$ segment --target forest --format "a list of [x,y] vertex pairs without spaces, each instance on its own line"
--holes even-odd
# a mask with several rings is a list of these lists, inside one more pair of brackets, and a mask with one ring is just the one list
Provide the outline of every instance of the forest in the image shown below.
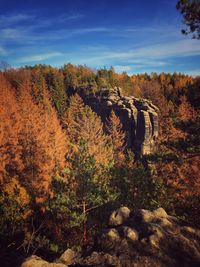
[[[119,74],[115,72],[114,68],[94,70],[82,65],[75,66],[69,63],[60,68],[43,65],[28,66],[16,69],[8,68],[2,69],[0,74],[0,224],[1,254],[6,266],[8,255],[37,253],[45,258],[52,259],[68,247],[72,247],[79,251],[83,246],[89,246],[91,241],[91,235],[98,232],[104,225],[109,212],[115,208],[125,205],[134,210],[142,208],[151,209],[162,207],[171,215],[175,215],[196,225],[199,224],[200,179],[199,175],[200,167],[199,155],[200,151],[200,115],[199,111],[200,99],[200,76],[196,78],[178,73],[158,73],[131,75],[125,73]],[[107,123],[103,123],[100,118],[89,106],[85,105],[81,97],[75,93],[77,89],[88,94],[94,94],[104,88],[110,90],[115,87],[122,88],[123,95],[150,99],[159,109],[159,134],[154,153],[139,158],[135,158],[135,151],[126,148],[124,140],[125,134],[121,123],[115,112],[111,112]]]

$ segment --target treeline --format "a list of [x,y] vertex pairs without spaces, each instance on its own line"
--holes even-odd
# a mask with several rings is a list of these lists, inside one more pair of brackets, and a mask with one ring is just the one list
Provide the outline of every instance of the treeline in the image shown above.
[[[2,215],[0,219],[0,247],[5,264],[9,265],[10,253],[14,251],[18,253],[38,253],[45,257],[61,252],[69,246],[74,246],[78,249],[80,244],[88,244],[92,232],[98,230],[105,222],[106,215],[115,207],[126,205],[133,209],[142,208],[150,209],[162,206],[171,213],[182,217],[195,223],[199,223],[198,215],[200,210],[199,203],[200,198],[199,185],[199,165],[200,139],[199,135],[200,123],[199,115],[200,91],[200,79],[188,76],[175,74],[128,75],[115,73],[114,69],[93,71],[85,66],[75,66],[68,64],[59,69],[50,66],[38,65],[15,70],[11,69],[0,72],[0,211]],[[86,94],[94,93],[102,88],[112,88],[120,85],[124,94],[150,98],[160,109],[160,133],[156,153],[143,158],[140,162],[135,160],[134,151],[127,151],[124,141],[124,133],[119,119],[113,111],[105,126],[100,117],[84,104],[80,96],[76,94],[70,96],[76,89],[85,90]]]
[[174,73],[173,74],[167,73],[163,73],[159,74],[155,73],[147,74],[148,73],[129,76],[126,72],[119,74],[115,72],[114,68],[106,69],[94,70],[82,65],[76,66],[69,63],[58,69],[44,65],[37,65],[33,67],[26,67],[25,70],[33,71],[39,73],[45,78],[48,87],[51,91],[53,101],[59,114],[61,114],[65,111],[66,91],[68,94],[73,90],[80,89],[85,90],[88,94],[93,93],[104,88],[108,88],[121,87],[124,95],[133,95],[137,97],[149,98],[162,110],[166,109],[163,105],[176,105],[180,104],[180,96],[186,94],[192,105],[199,106],[199,92],[198,90],[200,81],[199,77],[195,78],[187,75]]

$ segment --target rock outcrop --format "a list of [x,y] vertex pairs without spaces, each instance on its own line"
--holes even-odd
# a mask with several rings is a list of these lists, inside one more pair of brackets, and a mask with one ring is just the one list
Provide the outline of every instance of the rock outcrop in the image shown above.
[[[200,266],[200,229],[195,228],[185,222],[167,214],[162,208],[156,209],[155,211],[141,210],[131,213],[128,208],[124,207],[113,212],[110,218],[108,228],[96,237],[93,249],[83,257],[69,249],[54,263],[48,263],[37,257],[33,256],[25,261],[21,267],[26,267],[33,266],[38,267],[43,266],[47,267],[76,266],[110,267],[108,266],[125,267],[178,267],[176,266],[185,267]],[[34,265],[37,261],[38,265]],[[32,260],[33,265],[30,264]]]
[[34,255],[30,257],[25,260],[21,266],[22,267],[65,267],[67,266],[61,263],[50,263],[44,260],[39,257],[38,257],[35,255]]
[[109,227],[102,232],[97,238],[96,245],[96,251],[86,258],[83,263],[90,266],[91,258],[93,262],[93,266],[99,266],[95,263],[94,256],[96,254],[96,262],[99,262],[99,257],[101,257],[104,264],[103,266],[112,266],[127,267],[154,266],[158,267],[177,266],[200,266],[200,229],[196,229],[188,225],[187,223],[167,214],[164,209],[160,208],[154,211],[143,210],[139,210],[127,217],[127,210],[123,209],[116,210],[114,214],[120,214],[122,218],[126,218],[123,222],[119,220],[118,223],[114,227],[112,223],[113,213],[111,216],[109,223]]
[[111,90],[103,89],[94,94],[85,94],[83,90],[77,91],[81,96],[86,104],[90,106],[102,119],[105,124],[110,114],[112,109],[120,119],[122,123],[124,130],[126,133],[126,143],[127,147],[133,149],[142,155],[151,153],[154,148],[156,139],[158,135],[158,109],[150,100],[144,99],[139,99],[132,96],[127,97],[122,95],[120,88],[115,87],[115,88]]

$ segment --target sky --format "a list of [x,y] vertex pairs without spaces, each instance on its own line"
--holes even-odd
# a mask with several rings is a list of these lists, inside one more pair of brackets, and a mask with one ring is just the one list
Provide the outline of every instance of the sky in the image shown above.
[[44,64],[49,64],[56,67],[60,67],[68,63],[86,65],[94,69],[114,67],[118,73],[125,71],[129,74],[139,73],[164,72],[179,72],[191,75],[196,75],[200,74],[200,40],[195,40],[181,34],[181,28],[183,28],[182,17],[176,9],[176,0],[57,0],[0,0],[0,61],[5,61],[13,67],[18,67],[27,65]]

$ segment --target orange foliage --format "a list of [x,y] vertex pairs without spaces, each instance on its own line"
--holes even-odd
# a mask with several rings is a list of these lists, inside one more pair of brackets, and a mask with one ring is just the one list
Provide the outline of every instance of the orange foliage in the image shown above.
[[64,167],[65,159],[65,155],[67,148],[67,144],[66,137],[60,125],[55,111],[52,107],[48,98],[47,90],[43,83],[43,99],[42,103],[36,103],[32,96],[33,88],[28,75],[18,87],[17,97],[15,91],[2,74],[0,77],[0,112],[1,120],[0,129],[1,153],[0,168],[1,176],[4,180],[12,177],[13,176],[17,176],[19,180],[29,191],[36,189],[35,194],[47,192],[49,184],[53,175],[62,168]]
[[[18,204],[22,206],[22,207],[30,203],[30,198],[25,187],[21,186],[18,180],[14,177],[8,182],[10,183],[5,184],[4,189],[4,191],[10,195],[15,195],[15,199],[18,203]],[[18,194],[15,194],[16,189],[18,192]]]
[[78,95],[74,95],[71,99],[70,105],[68,113],[68,133],[73,144],[78,144],[80,140],[84,140],[87,144],[90,155],[93,155],[98,163],[104,164],[108,164],[113,158],[112,152],[112,148],[109,142],[109,137],[104,134],[103,128],[103,124],[97,114],[92,111],[88,106],[84,106],[82,99]]
[[18,151],[19,151],[18,137],[17,135],[20,130],[22,125],[20,121],[19,108],[18,104],[16,100],[15,92],[9,83],[1,73],[0,75],[0,179],[1,181],[8,178],[8,177],[16,174],[15,169],[18,164],[21,164]]
[[178,106],[178,111],[177,113],[179,118],[184,121],[188,121],[190,120],[194,121],[196,119],[197,113],[193,107],[192,107],[188,101],[186,96],[184,94],[180,99],[181,103],[179,107]]
[[113,150],[113,154],[114,160],[116,165],[120,165],[124,163],[125,157],[124,152],[125,154],[125,134],[122,128],[122,125],[120,120],[116,115],[114,111],[112,111],[109,118],[107,126],[107,129],[112,141]]

